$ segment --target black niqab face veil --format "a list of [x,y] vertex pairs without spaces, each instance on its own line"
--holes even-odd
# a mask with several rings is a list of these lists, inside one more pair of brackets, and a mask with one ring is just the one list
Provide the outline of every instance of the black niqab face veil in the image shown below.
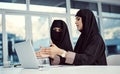
[[62,28],[66,28],[62,26],[65,24],[65,23],[61,21],[56,20],[52,23],[51,30],[51,37],[54,42],[60,42],[64,39],[61,38],[65,35],[61,35],[63,34],[65,29]]
[[54,20],[50,29],[51,34],[50,32],[51,35],[51,39],[53,43],[59,47],[59,48],[64,49],[67,51],[72,51],[73,47],[72,49],[72,45],[70,39],[68,30],[67,26],[65,22],[61,20]]

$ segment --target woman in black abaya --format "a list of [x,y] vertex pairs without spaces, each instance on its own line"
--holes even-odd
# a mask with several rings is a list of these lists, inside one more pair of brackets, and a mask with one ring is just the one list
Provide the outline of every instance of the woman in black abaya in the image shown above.
[[96,20],[94,15],[91,10],[86,9],[82,9],[78,11],[76,15],[76,20],[75,25],[76,23],[77,28],[81,33],[80,37],[79,37],[74,49],[74,51],[72,52],[68,50],[68,51],[66,51],[67,49],[62,48],[62,49],[54,43],[53,42],[52,46],[47,49],[46,50],[45,52],[51,56],[55,56],[58,55],[64,58],[65,58],[65,63],[75,65],[107,65],[106,61],[105,50],[105,45],[103,40],[99,32]]
[[[72,45],[70,39],[69,32],[67,26],[67,25],[64,21],[60,20],[54,20],[51,26],[50,31],[50,35],[52,43],[56,44],[55,45],[61,49],[62,49],[66,51],[73,51]],[[37,57],[50,57],[50,60],[51,64],[56,65],[54,64],[66,65],[70,65],[66,63],[65,62],[65,58],[62,57],[58,55],[53,56],[49,55],[52,53],[46,54],[45,50],[46,52],[47,48],[42,47],[41,50],[37,51],[36,54]]]
[[72,45],[70,39],[70,38],[68,30],[67,25],[64,21],[60,20],[54,20],[51,26],[50,30],[50,34],[52,42],[57,46],[62,49],[65,49],[67,51],[72,51],[73,49],[72,50]]
[[[50,34],[52,42],[58,47],[65,50],[66,51],[73,51],[72,45],[70,39],[69,32],[67,26],[67,25],[64,21],[60,20],[54,20],[51,26],[50,30]],[[58,62],[59,64],[65,65],[64,61],[65,63],[65,59],[59,56],[60,60],[60,64],[59,62],[59,61],[54,58],[53,57],[54,60],[53,65],[55,61],[55,63]],[[57,56],[56,57],[57,59]]]
[[[81,29],[82,30],[78,29],[81,33],[81,35],[78,40],[76,45],[75,48],[74,52],[78,53],[80,54],[76,54],[75,60],[76,59],[78,60],[74,61],[74,64],[79,65],[79,64],[92,65],[106,65],[105,49],[105,45],[103,40],[99,32],[96,20],[94,14],[92,13],[93,12],[87,9],[84,9],[79,11],[78,12],[76,15],[76,21],[82,20],[83,28]],[[77,26],[77,21],[76,24]]]

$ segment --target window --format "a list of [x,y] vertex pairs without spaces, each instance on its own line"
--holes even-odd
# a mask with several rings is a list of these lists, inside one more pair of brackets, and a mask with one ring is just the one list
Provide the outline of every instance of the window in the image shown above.
[[6,9],[10,9],[21,10],[26,10],[26,0],[0,0],[0,8]]
[[120,53],[120,45],[118,45],[117,48],[118,49],[117,52]]
[[18,3],[25,4],[26,2],[26,0],[0,0],[0,2],[4,2],[11,3]]
[[108,16],[113,17],[120,17],[120,6],[116,5],[104,4],[102,4],[102,15],[105,16],[110,17]]
[[105,4],[103,2],[102,7],[102,16],[105,17],[101,20],[103,20],[102,28],[103,26],[103,32],[104,36],[103,34],[107,48],[108,54],[106,55],[119,54],[120,53],[119,49],[120,43],[120,6],[117,5]]
[[25,40],[25,17],[22,15],[6,15],[6,27],[8,42],[8,49],[9,61],[10,59],[12,63],[17,63],[18,62],[18,58],[16,52],[14,48],[14,43],[16,43],[21,42]]
[[120,19],[104,18],[103,19],[103,26],[102,24],[103,30],[103,32],[104,36],[103,34],[107,48],[108,53],[106,54],[109,55],[116,54],[120,53],[119,48],[118,48],[120,45]]
[[118,39],[119,38],[120,40],[120,19],[116,19],[108,18],[103,18],[103,25],[102,26],[104,30],[103,33],[104,31],[104,38],[107,39]]
[[70,9],[71,14],[76,14],[76,12],[80,9],[89,9],[93,11],[96,16],[98,12],[98,10],[97,3],[84,2],[75,0],[71,0],[71,11]]
[[43,47],[49,47],[50,44],[49,43],[50,40],[49,35],[50,31],[49,33],[49,28],[48,17],[46,16],[40,15],[42,16],[34,16],[30,17],[32,18],[32,31],[33,41],[33,45],[35,50],[39,50],[41,45],[42,48]]
[[48,12],[61,13],[66,13],[66,0],[31,0],[30,3],[30,9],[31,11],[35,11]]

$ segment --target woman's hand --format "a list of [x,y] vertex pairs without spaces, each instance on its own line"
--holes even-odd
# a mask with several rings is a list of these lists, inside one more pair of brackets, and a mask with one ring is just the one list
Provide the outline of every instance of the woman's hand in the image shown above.
[[42,46],[39,51],[36,51],[36,56],[39,58],[49,57],[49,55],[45,52],[46,48],[42,48]]
[[53,58],[57,55],[60,55],[65,51],[59,48],[54,44],[51,44],[51,47],[45,49],[46,54],[50,55],[51,58]]

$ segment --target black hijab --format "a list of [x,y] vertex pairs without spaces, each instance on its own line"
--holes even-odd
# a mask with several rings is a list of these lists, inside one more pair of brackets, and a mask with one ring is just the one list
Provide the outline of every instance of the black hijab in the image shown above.
[[[69,34],[67,26],[65,22],[61,20],[54,20],[50,29],[51,34],[50,32],[51,36],[50,34],[52,42],[57,46],[62,49],[66,50],[67,51],[72,51],[73,50],[72,45],[71,43]],[[59,27],[60,28],[60,32],[56,32],[54,29],[55,27]]]
[[80,37],[79,37],[74,50],[75,52],[80,54],[81,55],[75,57],[78,58],[77,61],[74,61],[75,64],[85,64],[83,65],[88,64],[95,64],[99,65],[100,64],[104,64],[104,65],[106,64],[105,51],[105,45],[103,40],[100,34],[99,35],[99,30],[97,24],[94,14],[92,13],[93,12],[87,9],[82,9],[78,11],[76,15],[77,16],[82,18],[83,28],[81,31],[81,33]]
[[97,34],[99,34],[99,30],[98,29],[96,20],[94,14],[92,13],[93,12],[87,9],[81,9],[83,10],[79,10],[76,15],[77,16],[82,18],[83,28],[83,30],[81,32],[81,36],[79,38],[75,47],[75,49],[81,48],[81,46],[83,50],[84,48],[84,46],[85,48],[88,42],[89,44],[89,40],[91,39],[91,37]]

